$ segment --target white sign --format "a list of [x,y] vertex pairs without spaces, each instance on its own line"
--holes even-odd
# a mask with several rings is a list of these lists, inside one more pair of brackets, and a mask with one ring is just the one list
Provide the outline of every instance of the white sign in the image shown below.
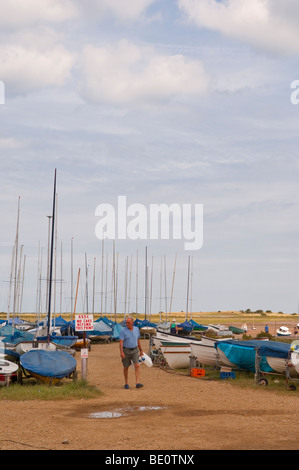
[[75,315],[75,330],[78,331],[91,331],[94,329],[93,322],[93,315],[91,314],[77,314],[79,315]]
[[88,358],[88,349],[82,348],[81,351],[81,359],[86,358]]

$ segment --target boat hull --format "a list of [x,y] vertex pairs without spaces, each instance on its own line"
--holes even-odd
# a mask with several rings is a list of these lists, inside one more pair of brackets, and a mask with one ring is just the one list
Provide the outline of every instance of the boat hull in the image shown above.
[[191,343],[191,350],[192,354],[197,360],[199,362],[204,365],[212,366],[213,367],[220,366],[220,367],[224,366],[233,367],[232,363],[225,357],[222,357],[216,349],[212,344]]
[[12,376],[16,374],[19,367],[18,365],[9,361],[4,358],[0,357],[0,387],[8,385],[9,381]]
[[189,337],[171,334],[170,333],[162,332],[158,330],[153,340],[156,347],[159,348],[161,347],[162,341],[166,341],[178,343],[189,343],[193,342],[200,341],[193,337]]
[[217,352],[213,345],[191,343],[191,352],[193,357],[195,357],[198,362],[204,365],[212,366],[216,366],[217,362]]
[[155,328],[151,327],[143,327],[141,328],[140,329],[140,334],[144,336],[149,335],[147,336],[152,336],[156,335],[157,331]]
[[191,349],[190,345],[186,345],[182,344],[182,346],[163,346],[160,348],[163,355],[168,365],[172,369],[184,369],[189,367],[190,361]]
[[15,349],[18,354],[22,355],[30,351],[30,350],[39,349],[48,351],[52,351],[56,350],[56,346],[51,342],[45,341],[25,341],[27,342],[22,342],[18,344],[17,344]]
[[279,373],[280,374],[286,374],[287,368],[289,372],[289,373],[291,377],[295,377],[298,376],[298,372],[291,360],[284,359],[280,358],[270,357],[267,356],[266,359],[269,365],[274,371]]

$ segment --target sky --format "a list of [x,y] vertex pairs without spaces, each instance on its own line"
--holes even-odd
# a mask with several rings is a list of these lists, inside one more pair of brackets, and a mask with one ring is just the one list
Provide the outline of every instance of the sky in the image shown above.
[[[113,246],[117,278],[117,311],[145,313],[187,311],[189,317],[194,312],[257,309],[298,313],[299,297],[299,160],[298,156],[299,102],[298,38],[299,5],[296,0],[105,0],[0,0],[0,79],[4,89],[0,110],[0,201],[1,215],[0,238],[0,311],[12,311],[15,292],[20,312],[47,311],[46,290],[49,217],[52,213],[54,173],[57,168],[57,217],[53,308],[57,314],[74,310],[74,301],[79,271],[77,311],[114,313],[113,292]],[[203,244],[199,250],[184,250],[184,239],[130,239],[100,240],[94,232],[99,219],[95,211],[100,204],[110,204],[117,212],[119,196],[126,196],[127,206],[138,204],[148,212],[152,204],[203,206]],[[18,265],[11,263],[16,236],[18,201],[20,201]],[[145,294],[146,251],[148,290]]]

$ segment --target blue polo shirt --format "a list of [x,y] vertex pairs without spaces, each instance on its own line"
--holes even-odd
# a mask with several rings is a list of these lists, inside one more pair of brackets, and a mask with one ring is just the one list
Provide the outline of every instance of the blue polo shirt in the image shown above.
[[132,331],[125,327],[121,330],[119,338],[120,340],[124,341],[123,346],[123,347],[128,348],[133,348],[137,347],[138,343],[137,342],[140,337],[140,335],[139,328],[133,326],[133,330]]

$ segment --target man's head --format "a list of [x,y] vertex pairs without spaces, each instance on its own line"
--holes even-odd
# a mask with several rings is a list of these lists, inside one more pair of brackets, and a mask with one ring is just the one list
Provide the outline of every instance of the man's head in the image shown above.
[[126,325],[128,329],[132,329],[133,327],[134,321],[132,317],[127,317],[126,321]]

